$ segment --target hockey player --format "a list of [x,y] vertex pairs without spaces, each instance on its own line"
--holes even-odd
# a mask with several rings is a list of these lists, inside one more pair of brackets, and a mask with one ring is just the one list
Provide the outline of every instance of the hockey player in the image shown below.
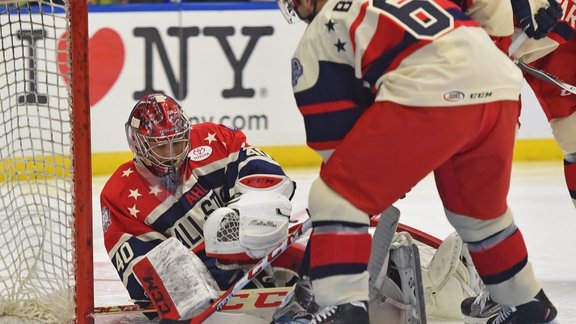
[[524,305],[521,312],[529,312],[537,322],[548,322],[556,316],[556,310],[546,298],[533,272],[522,236],[506,203],[510,180],[510,174],[522,76],[511,60],[496,47],[478,24],[463,14],[456,5],[448,1],[314,0],[279,0],[280,8],[290,23],[302,19],[308,24],[292,60],[292,84],[297,105],[304,119],[308,145],[320,154],[324,161],[319,177],[311,186],[308,205],[315,229],[310,238],[310,273],[316,302],[323,308],[314,315],[312,323],[368,323],[368,276],[367,269],[371,240],[368,233],[369,215],[379,214],[432,171],[448,218],[468,247],[480,275],[495,300],[506,305]]
[[[178,319],[189,316],[207,305],[218,289],[226,289],[242,274],[240,269],[222,270],[216,260],[248,261],[261,258],[287,237],[292,197],[295,186],[282,169],[269,155],[247,143],[245,135],[240,130],[211,123],[203,123],[191,126],[178,103],[164,94],[149,94],[138,101],[131,112],[126,125],[126,135],[135,159],[122,164],[108,180],[101,193],[101,205],[105,245],[111,260],[132,299],[141,302],[151,300],[162,318]],[[261,277],[258,286],[270,286],[269,281]],[[226,237],[224,230],[229,230],[233,235]]]
[[[571,0],[562,0],[559,5],[562,9],[562,13],[559,23],[546,26],[543,30],[553,30],[544,37],[534,37],[529,39],[514,53],[515,59],[528,63],[539,69],[550,73],[572,84],[576,83],[576,55],[576,3]],[[564,171],[566,184],[573,202],[576,207],[576,114],[576,96],[565,91],[555,85],[550,84],[531,75],[525,75],[526,80],[533,90],[550,124],[555,139],[564,153]],[[478,296],[466,299],[462,302],[461,309],[466,323],[483,323],[489,318],[500,312],[501,307],[491,299],[487,290]],[[516,6],[520,3],[536,8],[542,4],[535,1],[516,1]],[[502,313],[509,312],[509,307],[504,307]],[[548,20],[538,19],[542,24]]]
[[[556,86],[530,75],[525,75],[525,79],[534,92],[549,122],[555,139],[564,154],[564,172],[567,189],[576,208],[576,96]],[[576,2],[569,0],[563,0],[561,5],[564,9],[564,14],[561,21],[549,36],[539,41],[529,40],[520,50],[520,60],[533,66],[538,69],[548,72],[571,84],[576,85]],[[550,49],[551,53],[544,55]]]

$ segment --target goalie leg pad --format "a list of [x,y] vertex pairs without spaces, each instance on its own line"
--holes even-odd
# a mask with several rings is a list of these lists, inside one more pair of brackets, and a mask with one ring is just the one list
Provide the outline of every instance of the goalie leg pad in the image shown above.
[[395,235],[386,264],[388,270],[384,275],[384,271],[375,281],[379,292],[375,298],[370,300],[370,317],[371,323],[381,324],[386,323],[411,323],[426,324],[426,317],[425,304],[418,248],[408,233],[403,232]]
[[209,306],[210,302],[218,297],[217,285],[202,261],[175,238],[169,238],[150,251],[134,265],[133,272],[146,292],[161,318],[177,320],[184,318],[189,318],[198,314]]
[[483,285],[479,276],[475,270],[468,252],[463,242],[457,233],[452,233],[444,239],[429,263],[422,266],[422,271],[423,281],[426,298],[427,314],[438,317],[452,319],[461,319],[462,315],[459,305],[464,299],[475,295],[481,291]]

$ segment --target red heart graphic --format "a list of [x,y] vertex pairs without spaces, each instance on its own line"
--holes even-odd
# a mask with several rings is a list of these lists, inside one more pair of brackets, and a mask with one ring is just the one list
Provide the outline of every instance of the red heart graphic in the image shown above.
[[[109,28],[103,28],[94,33],[89,40],[89,62],[90,96],[90,105],[93,106],[103,98],[117,81],[124,64],[125,52],[122,40],[119,34],[115,31]],[[66,46],[66,35],[65,33],[59,38],[58,48],[59,52],[58,57],[59,65],[59,69],[65,80],[67,82],[68,65],[61,63],[66,61],[66,56],[65,52]]]

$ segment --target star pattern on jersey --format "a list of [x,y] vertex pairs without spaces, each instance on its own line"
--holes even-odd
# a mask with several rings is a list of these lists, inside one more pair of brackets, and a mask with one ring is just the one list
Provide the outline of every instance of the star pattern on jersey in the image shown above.
[[346,51],[345,48],[346,42],[342,42],[339,38],[336,44],[333,45],[337,47],[338,52],[342,51]]
[[207,143],[210,144],[214,141],[216,141],[216,133],[208,133],[208,136],[204,139],[209,142]]
[[162,192],[162,191],[159,186],[155,185],[156,186],[149,186],[150,190],[149,194],[154,194],[152,195],[158,196],[158,194]]
[[129,189],[130,192],[129,197],[131,197],[135,199],[135,200],[139,199],[137,198],[143,195],[141,194],[140,194],[138,189],[133,190]]
[[128,208],[128,209],[130,213],[130,215],[136,218],[138,213],[140,212],[136,207],[136,205],[132,206],[134,207]]
[[121,173],[123,173],[122,176],[123,177],[129,177],[131,173],[135,172],[132,170],[130,169],[132,168],[129,168],[125,170]]
[[335,31],[334,25],[336,24],[331,20],[330,20],[325,24],[326,28],[327,26],[328,32],[333,31]]

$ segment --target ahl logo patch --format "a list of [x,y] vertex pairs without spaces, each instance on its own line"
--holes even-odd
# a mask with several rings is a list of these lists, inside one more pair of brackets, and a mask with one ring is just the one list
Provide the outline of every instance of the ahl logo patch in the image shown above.
[[192,161],[201,161],[207,159],[212,153],[212,149],[209,145],[206,145],[195,148],[193,148],[188,155],[189,157]]
[[109,209],[106,207],[102,207],[101,214],[102,212],[102,222],[103,232],[106,232],[111,224],[112,221],[111,220]]
[[292,73],[292,85],[293,87],[297,84],[298,80],[303,74],[303,67],[301,63],[297,58],[293,58],[291,63]]
[[458,102],[466,98],[465,92],[457,90],[453,90],[448,92],[443,95],[444,100],[448,102]]

